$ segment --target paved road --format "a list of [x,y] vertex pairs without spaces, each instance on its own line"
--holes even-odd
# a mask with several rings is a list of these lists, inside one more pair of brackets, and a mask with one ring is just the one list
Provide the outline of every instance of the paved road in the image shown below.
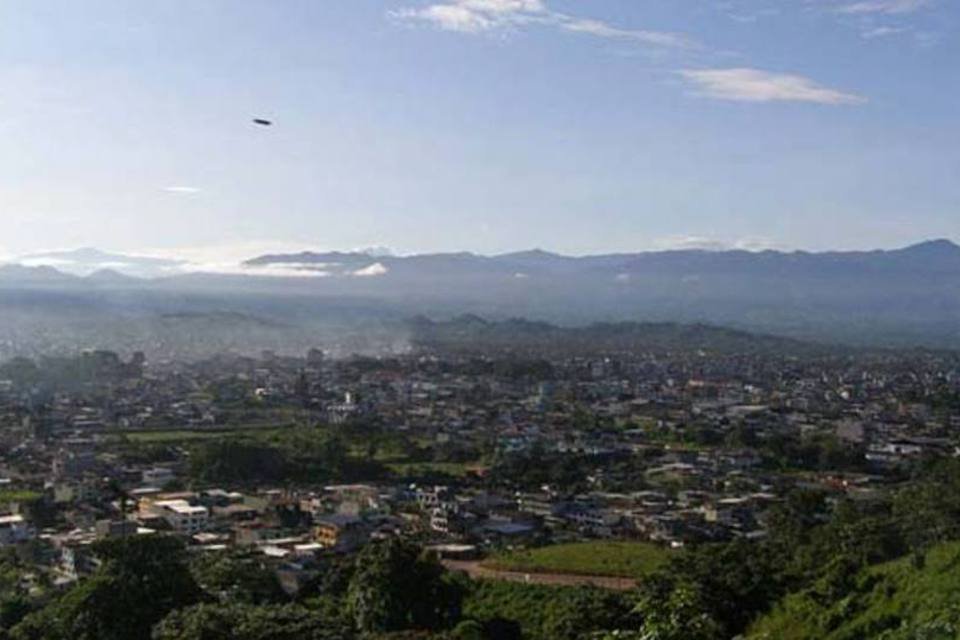
[[466,572],[471,578],[478,579],[500,580],[524,583],[557,586],[593,586],[613,590],[626,591],[636,587],[636,581],[628,578],[618,578],[602,576],[587,576],[568,574],[542,573],[529,573],[497,570],[484,567],[477,561],[460,561],[446,560],[442,563],[448,570]]

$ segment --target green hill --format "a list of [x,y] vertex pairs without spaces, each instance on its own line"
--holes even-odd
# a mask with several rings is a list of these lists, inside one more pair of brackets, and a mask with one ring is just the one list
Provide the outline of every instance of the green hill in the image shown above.
[[910,557],[877,566],[848,575],[838,566],[833,579],[824,579],[805,591],[788,596],[774,611],[758,620],[746,635],[749,640],[856,640],[869,639],[892,640],[935,640],[960,638],[960,543],[955,542],[936,546],[920,561]]

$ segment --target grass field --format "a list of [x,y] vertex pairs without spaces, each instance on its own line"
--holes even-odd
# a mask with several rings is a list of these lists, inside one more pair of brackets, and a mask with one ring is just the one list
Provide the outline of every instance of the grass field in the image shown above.
[[455,477],[465,477],[477,464],[433,462],[414,462],[392,461],[385,465],[394,473],[401,476],[414,475],[422,473],[443,473]]
[[648,543],[597,541],[557,545],[528,550],[507,552],[497,555],[484,562],[484,566],[494,569],[535,573],[565,573],[570,574],[638,578],[657,569],[667,561],[670,551]]
[[132,442],[145,443],[171,443],[217,439],[240,435],[269,435],[289,428],[271,426],[269,427],[251,427],[217,430],[197,430],[179,429],[148,431],[132,431],[122,432],[122,435]]

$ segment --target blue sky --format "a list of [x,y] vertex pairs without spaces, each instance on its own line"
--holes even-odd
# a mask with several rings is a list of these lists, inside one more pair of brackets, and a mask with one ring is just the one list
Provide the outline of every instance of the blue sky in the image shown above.
[[[575,254],[682,246],[767,246],[810,249],[892,247],[931,237],[960,238],[960,6],[952,0],[165,0],[5,0],[0,6],[0,206],[4,224],[0,256],[87,245],[122,251],[175,252],[209,261],[282,248],[342,249],[382,244],[404,252],[470,250],[487,253],[539,247]],[[276,121],[270,129],[250,124],[257,115]]]

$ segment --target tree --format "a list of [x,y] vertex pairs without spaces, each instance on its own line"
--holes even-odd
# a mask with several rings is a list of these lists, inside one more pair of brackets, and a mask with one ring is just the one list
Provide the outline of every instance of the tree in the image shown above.
[[273,447],[250,443],[234,439],[209,441],[198,445],[192,450],[190,458],[190,471],[191,477],[202,482],[218,483],[225,482],[241,483],[260,480],[272,482],[282,480],[285,476],[287,469],[287,462],[281,451]]
[[462,594],[452,581],[446,580],[444,568],[434,559],[423,554],[420,548],[408,542],[395,538],[382,542],[369,545],[357,556],[356,570],[350,582],[347,593],[347,605],[358,629],[364,632],[385,632],[412,629],[439,629],[458,619]]
[[275,573],[262,566],[256,557],[239,554],[220,553],[202,555],[191,563],[191,572],[199,586],[213,599],[240,604],[264,604],[281,602],[285,596]]
[[486,638],[483,625],[476,621],[472,620],[465,620],[458,624],[454,629],[451,635],[454,640],[484,640]]
[[581,588],[563,591],[545,604],[545,615],[542,632],[543,637],[553,640],[578,640],[598,630],[622,627],[631,611],[631,605],[619,594],[592,588]]
[[152,640],[354,640],[354,634],[319,612],[295,605],[254,606],[234,603],[225,605],[203,604],[173,612],[157,625],[152,634]]
[[186,566],[184,546],[177,538],[151,535],[98,542],[93,549],[103,564],[95,574],[82,582],[42,610],[28,616],[11,631],[13,640],[134,640],[150,638],[150,628],[171,611],[195,603],[199,596],[199,591]]
[[0,629],[9,629],[15,626],[32,611],[33,606],[28,598],[22,594],[4,596],[0,603]]
[[722,625],[712,618],[703,599],[703,594],[693,585],[682,584],[671,590],[668,597],[663,600],[644,597],[637,607],[637,612],[644,617],[637,640],[720,640],[729,636],[723,631]]

